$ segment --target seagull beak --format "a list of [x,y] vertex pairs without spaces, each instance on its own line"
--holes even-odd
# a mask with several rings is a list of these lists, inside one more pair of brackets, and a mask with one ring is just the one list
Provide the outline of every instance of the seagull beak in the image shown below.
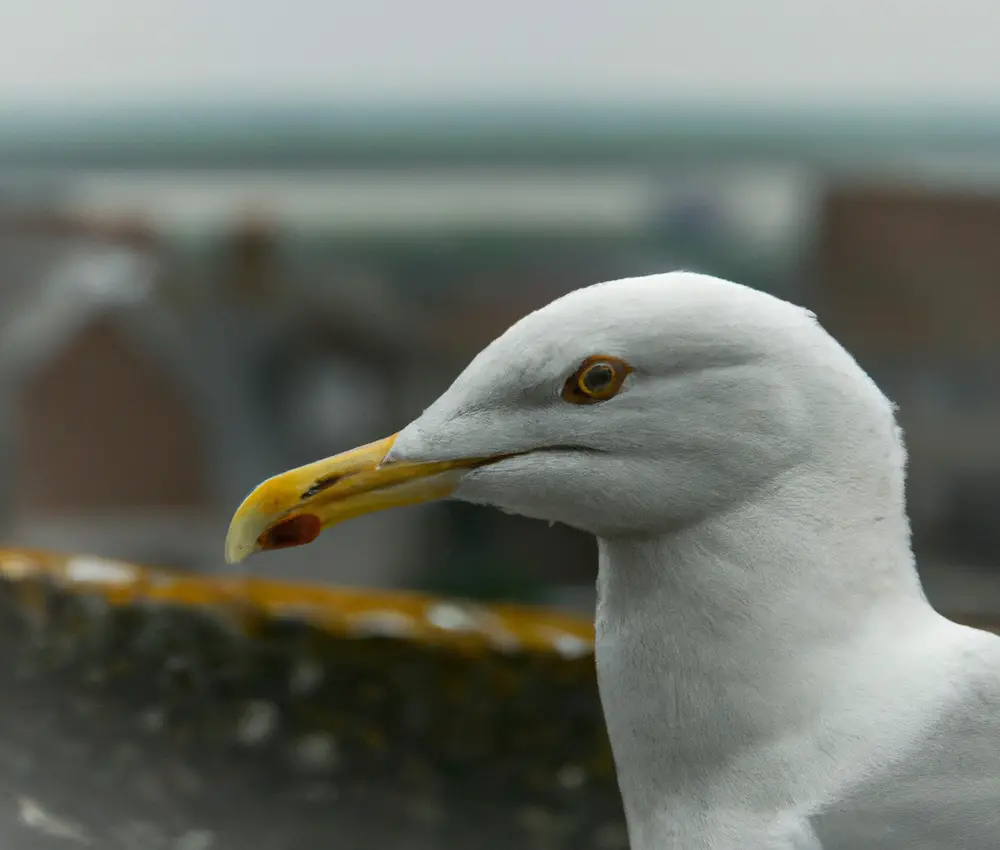
[[466,459],[424,462],[386,461],[397,435],[282,473],[263,482],[248,495],[233,517],[226,537],[225,552],[227,563],[239,563],[256,552],[310,544],[325,529],[354,517],[390,508],[427,502],[447,497],[454,491],[464,472],[499,458]]

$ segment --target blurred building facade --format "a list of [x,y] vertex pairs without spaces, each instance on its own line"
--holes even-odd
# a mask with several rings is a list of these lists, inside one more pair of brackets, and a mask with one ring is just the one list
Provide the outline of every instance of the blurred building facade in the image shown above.
[[[0,138],[0,443],[3,534],[15,543],[79,549],[198,570],[217,570],[227,520],[246,491],[269,474],[395,431],[437,395],[474,354],[518,317],[572,288],[602,279],[685,267],[720,274],[808,305],[855,354],[900,407],[911,450],[911,501],[918,543],[938,559],[997,560],[1000,546],[990,514],[1000,495],[1000,384],[1000,294],[996,224],[1000,222],[1000,186],[941,179],[932,152],[920,156],[892,138],[845,163],[842,147],[817,152],[815,131],[737,132],[728,127],[654,121],[611,132],[600,122],[557,138],[527,121],[507,145],[458,127],[391,128],[365,134],[354,124],[328,130],[326,147],[290,132],[262,146],[252,128],[193,128],[167,144],[120,128],[102,141],[68,131],[60,148],[47,133],[36,146]],[[261,568],[273,573],[347,583],[420,585],[471,594],[590,601],[594,567],[592,545],[582,535],[457,504],[378,515],[335,530],[310,549],[279,553]]]

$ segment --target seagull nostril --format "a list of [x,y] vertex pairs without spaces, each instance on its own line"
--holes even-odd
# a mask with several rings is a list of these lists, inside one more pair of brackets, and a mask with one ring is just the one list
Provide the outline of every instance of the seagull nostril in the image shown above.
[[344,476],[338,475],[332,475],[317,480],[305,491],[301,494],[300,499],[307,499],[332,486],[338,482]]

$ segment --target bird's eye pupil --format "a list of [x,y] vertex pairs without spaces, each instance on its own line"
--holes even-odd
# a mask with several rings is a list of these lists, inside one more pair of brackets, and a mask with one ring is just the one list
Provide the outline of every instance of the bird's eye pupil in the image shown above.
[[614,370],[609,364],[599,364],[590,368],[583,377],[583,383],[585,388],[592,392],[600,392],[604,390],[611,384],[614,379]]

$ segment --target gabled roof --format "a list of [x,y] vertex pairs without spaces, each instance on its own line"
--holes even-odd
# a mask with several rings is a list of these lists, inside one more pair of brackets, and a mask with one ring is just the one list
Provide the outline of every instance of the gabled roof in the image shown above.
[[0,358],[3,364],[3,377],[10,378],[30,370],[49,356],[52,350],[98,315],[142,302],[147,296],[153,284],[153,270],[141,255],[114,246],[93,244],[69,245],[35,274],[16,276],[16,285],[9,281],[0,293]]

